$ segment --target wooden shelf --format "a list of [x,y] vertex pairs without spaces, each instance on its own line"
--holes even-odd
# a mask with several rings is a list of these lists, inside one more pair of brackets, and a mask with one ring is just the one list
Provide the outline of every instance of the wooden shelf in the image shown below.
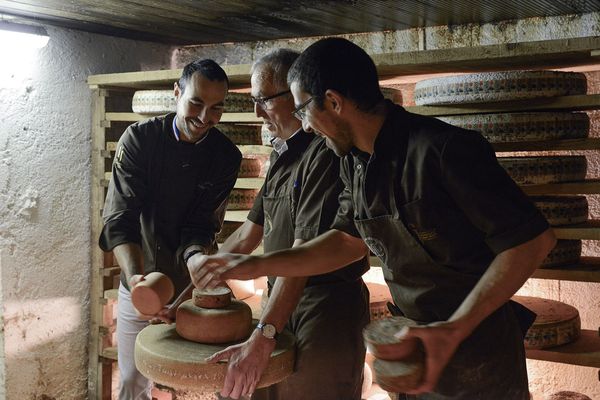
[[250,210],[227,210],[225,214],[225,221],[240,222],[245,222],[247,218],[249,211]]
[[592,282],[600,282],[600,258],[596,257],[582,257],[579,264],[568,266],[564,266],[552,268],[540,268],[536,270],[532,276],[532,278],[541,279],[562,280],[569,281]]
[[526,350],[527,358],[555,362],[591,367],[600,368],[600,336],[598,331],[590,330],[582,330],[581,336],[576,342],[552,348],[541,350],[536,350],[530,349]]
[[263,186],[264,180],[264,178],[238,178],[236,181],[234,188],[241,189],[259,189]]
[[117,300],[118,298],[118,289],[107,289],[109,290],[105,290],[103,294],[103,298],[106,300]]
[[[140,114],[129,112],[106,112],[103,124],[106,127],[110,127],[110,122],[135,122],[144,120],[152,117],[155,115]],[[220,123],[262,123],[262,119],[258,118],[253,112],[239,113],[235,113],[224,113],[221,119]]]
[[554,233],[558,239],[569,239],[574,240],[578,239],[587,240],[600,240],[600,220],[589,220],[584,223],[574,225],[553,227]]
[[526,194],[531,195],[560,194],[596,194],[600,193],[600,180],[593,179],[583,181],[559,183],[532,185],[522,185],[521,188]]
[[101,351],[100,357],[105,360],[110,362],[117,361],[118,359],[118,352],[116,347],[107,347]]
[[405,107],[408,111],[422,115],[435,116],[461,115],[466,114],[495,113],[561,110],[577,111],[592,110],[600,108],[600,94],[592,94],[588,95],[580,95],[542,98],[521,100],[515,100],[494,102],[432,106],[421,106]]
[[596,150],[600,149],[600,138],[583,138],[579,139],[551,140],[546,141],[526,142],[498,143],[493,143],[492,146],[496,152],[532,151],[554,151],[577,150]]

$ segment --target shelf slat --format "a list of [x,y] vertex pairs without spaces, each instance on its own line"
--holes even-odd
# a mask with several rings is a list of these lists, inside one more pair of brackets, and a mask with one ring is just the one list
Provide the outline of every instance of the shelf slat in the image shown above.
[[591,367],[600,368],[600,336],[598,331],[590,330],[582,330],[580,338],[575,342],[552,348],[541,350],[527,349],[526,354],[527,358],[538,360],[548,361],[562,363]]
[[536,270],[532,276],[532,278],[541,279],[562,280],[569,281],[592,282],[600,282],[600,258],[596,257],[582,257],[579,263],[575,265],[550,268],[540,268]]
[[438,116],[489,113],[512,112],[539,111],[546,110],[563,110],[578,111],[591,110],[600,108],[600,94],[591,94],[589,95],[577,95],[543,98],[492,102],[433,106],[419,106],[405,107],[407,111],[423,115]]
[[600,240],[600,220],[589,220],[584,223],[566,226],[553,227],[554,233],[558,239],[569,239],[574,240],[578,239],[587,240]]
[[116,347],[107,347],[101,351],[100,357],[105,360],[110,361],[117,361],[118,359],[118,352]]
[[582,138],[580,139],[548,140],[549,141],[520,142],[493,143],[492,146],[496,152],[532,151],[554,151],[577,150],[595,150],[600,149],[600,138]]
[[259,189],[263,186],[264,180],[264,178],[238,178],[235,183],[234,188],[241,189]]
[[250,210],[227,210],[225,214],[225,221],[240,222],[245,222],[247,218],[249,211]]
[[[144,120],[152,117],[154,115],[147,115],[130,112],[105,112],[105,121],[112,122],[135,122]],[[251,112],[245,113],[224,113],[220,121],[222,123],[262,123],[261,119]]]
[[533,185],[522,185],[521,188],[526,194],[531,195],[558,194],[595,194],[600,193],[600,180],[594,179],[589,180],[573,182],[556,183]]

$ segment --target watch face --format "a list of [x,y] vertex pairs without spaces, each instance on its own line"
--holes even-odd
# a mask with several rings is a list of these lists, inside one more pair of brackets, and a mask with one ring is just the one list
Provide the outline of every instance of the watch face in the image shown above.
[[271,339],[274,338],[277,332],[275,326],[271,324],[266,324],[262,326],[262,332],[264,336]]

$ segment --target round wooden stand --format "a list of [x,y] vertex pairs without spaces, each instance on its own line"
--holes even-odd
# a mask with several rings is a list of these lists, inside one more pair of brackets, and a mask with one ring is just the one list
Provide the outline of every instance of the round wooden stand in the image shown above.
[[[147,378],[162,385],[181,390],[217,391],[222,388],[227,370],[227,362],[208,364],[204,359],[225,348],[230,344],[213,345],[191,342],[180,337],[177,333],[174,325],[159,324],[146,327],[137,336],[135,347],[135,361],[137,369]],[[277,345],[257,387],[266,387],[281,381],[293,373],[295,355],[294,338],[291,333],[284,331],[278,336]]]

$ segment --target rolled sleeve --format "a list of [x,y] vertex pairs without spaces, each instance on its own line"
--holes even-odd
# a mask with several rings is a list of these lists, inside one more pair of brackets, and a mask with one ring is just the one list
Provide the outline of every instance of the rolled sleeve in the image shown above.
[[497,161],[492,147],[479,133],[461,130],[450,136],[441,153],[441,167],[445,188],[473,225],[485,234],[485,240],[492,251],[496,254],[531,240],[547,229],[549,224],[541,213]]
[[263,200],[263,196],[265,185],[263,184],[255,200],[251,209],[248,214],[247,219],[256,224],[264,227],[264,217]]
[[360,235],[354,223],[354,212],[352,196],[352,191],[350,169],[347,164],[347,160],[342,158],[340,165],[340,179],[344,187],[343,188],[338,197],[338,208],[337,213],[331,227],[331,229],[339,230],[349,234],[360,239]]

